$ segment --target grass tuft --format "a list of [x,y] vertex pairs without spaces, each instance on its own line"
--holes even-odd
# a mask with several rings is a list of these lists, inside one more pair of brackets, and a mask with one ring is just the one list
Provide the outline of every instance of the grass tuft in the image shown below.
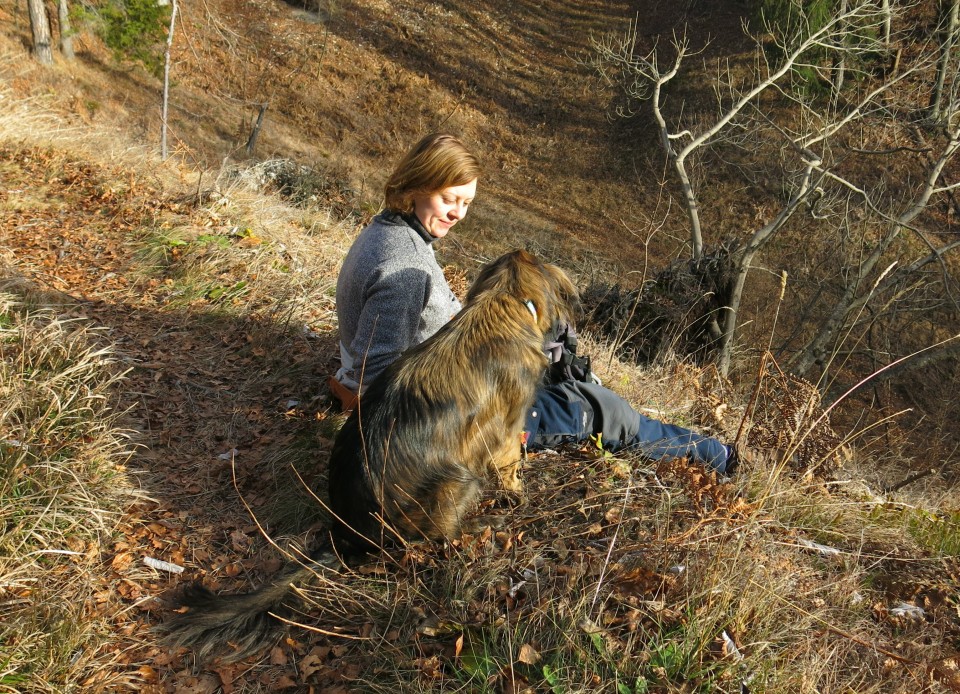
[[97,346],[103,340],[85,322],[61,319],[48,310],[27,310],[10,294],[0,294],[0,515],[0,650],[4,655],[0,670],[0,691],[99,691],[114,678],[100,649],[111,638],[109,616],[97,608],[98,563],[125,506],[131,501],[133,493],[124,465],[130,454],[129,442],[118,426],[119,413],[112,409],[115,391],[123,377],[108,348]]
[[232,184],[171,205],[163,221],[148,223],[138,231],[138,261],[139,272],[166,307],[206,313],[253,318],[280,331],[293,320],[303,321],[322,331],[333,328],[335,317],[333,298],[338,267],[355,230],[349,222],[335,222],[326,210],[292,208],[277,197],[249,189],[241,180],[232,179]]

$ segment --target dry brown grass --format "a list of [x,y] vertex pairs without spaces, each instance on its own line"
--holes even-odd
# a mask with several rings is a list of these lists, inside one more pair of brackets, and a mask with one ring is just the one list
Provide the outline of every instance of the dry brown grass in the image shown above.
[[149,283],[162,282],[159,299],[170,308],[219,308],[228,314],[255,318],[275,326],[286,326],[295,321],[328,331],[334,322],[333,297],[338,266],[356,232],[355,223],[333,219],[327,210],[300,209],[282,202],[276,195],[249,188],[243,181],[225,181],[190,195],[178,207],[179,217],[174,224],[143,228],[141,235],[140,270]]
[[[770,478],[766,469],[750,470],[732,485],[718,485],[713,477],[678,462],[655,467],[636,459],[613,460],[568,453],[532,458],[526,474],[528,498],[510,512],[493,498],[489,503],[511,514],[510,530],[463,537],[443,547],[412,545],[341,576],[324,576],[308,592],[311,607],[305,628],[323,630],[319,643],[304,631],[297,638],[304,663],[321,687],[344,685],[372,691],[486,691],[739,692],[744,683],[751,692],[948,691],[949,631],[926,622],[890,616],[882,593],[870,585],[880,553],[898,545],[891,529],[876,528],[868,519],[869,506],[819,483]],[[917,551],[901,541],[899,552]]]
[[[519,503],[491,496],[486,510],[508,516],[507,531],[460,538],[446,545],[411,545],[341,576],[325,576],[312,590],[302,624],[269,660],[201,677],[187,674],[183,658],[158,652],[133,663],[106,647],[112,637],[105,614],[49,614],[51,592],[34,589],[41,616],[16,618],[19,661],[6,673],[12,687],[41,669],[35,663],[60,663],[41,671],[49,681],[83,681],[97,671],[101,687],[125,680],[139,661],[175,689],[205,686],[203,681],[232,681],[239,691],[264,691],[264,677],[284,677],[281,663],[295,663],[301,684],[383,691],[529,690],[576,691],[736,691],[746,681],[753,692],[900,691],[920,680],[933,692],[948,675],[949,642],[957,632],[948,601],[923,602],[949,583],[949,565],[942,560],[957,535],[956,520],[864,494],[860,487],[797,474],[779,453],[770,453],[726,483],[679,462],[658,466],[629,456],[617,458],[570,450],[532,458],[526,470],[528,497]],[[259,347],[269,350],[291,327],[302,323],[333,331],[331,283],[355,228],[329,222],[326,213],[289,207],[272,195],[224,184],[199,196],[164,202],[169,216],[137,232],[144,283],[154,286],[148,296],[162,312],[184,310],[196,318],[230,315],[264,325]],[[660,417],[732,437],[746,406],[714,372],[667,360],[651,369],[618,361],[611,346],[584,335],[580,350],[591,355],[607,384]],[[314,443],[303,452],[281,439],[265,458],[271,477],[324,451]],[[213,280],[229,287],[246,281],[249,289],[235,297],[198,292],[187,301],[187,289]],[[919,621],[890,615],[900,599],[920,604],[931,616]],[[78,639],[90,636],[103,652],[75,662]],[[111,501],[90,493],[70,508],[109,509]],[[17,554],[6,580],[12,584],[30,562]],[[88,584],[77,582],[73,588],[96,599],[94,572]],[[252,373],[236,395],[268,381]],[[785,450],[810,456],[818,451],[784,442]],[[199,478],[215,485],[214,476],[192,460]],[[99,526],[106,533],[113,517],[101,510]],[[216,430],[216,422],[198,423],[197,433]],[[758,390],[765,399],[781,391],[765,387]],[[844,474],[859,475],[852,460]],[[907,579],[891,585],[894,573]],[[766,411],[760,401],[750,411]]]
[[42,67],[28,60],[8,42],[4,41],[0,45],[0,76],[4,77],[0,84],[0,133],[6,142],[21,142],[43,146],[55,144],[65,147],[73,146],[94,135],[89,129],[78,124],[71,124],[56,111],[62,104],[54,92],[40,90],[18,91],[12,85],[24,85],[42,81],[45,72]]
[[0,679],[0,689],[7,691],[56,692],[80,688],[96,692],[126,678],[114,668],[117,654],[103,649],[112,639],[113,613],[102,608],[104,583],[100,562],[123,512],[137,493],[123,466],[131,454],[128,439],[118,427],[114,392],[123,377],[110,351],[89,324],[62,319],[50,311],[29,310],[8,293],[0,296],[0,461],[0,638],[4,655]]
[[[955,612],[960,527],[955,497],[922,485],[886,497],[877,493],[875,457],[847,460],[833,481],[804,475],[786,463],[793,445],[764,455],[727,484],[679,462],[659,466],[630,457],[598,457],[583,449],[533,457],[525,471],[529,495],[522,502],[491,496],[485,510],[507,516],[507,530],[460,538],[443,545],[411,545],[315,585],[298,629],[261,659],[193,675],[188,656],[163,653],[133,622],[142,600],[117,605],[120,584],[145,586],[143,596],[172,589],[177,579],[129,569],[119,581],[105,565],[124,552],[106,545],[125,500],[125,444],[108,405],[119,385],[101,338],[65,320],[66,307],[32,317],[7,305],[4,349],[2,456],[17,503],[0,503],[2,685],[11,691],[114,690],[124,684],[147,691],[275,691],[281,686],[347,691],[574,691],[647,692],[738,691],[791,692],[949,691],[959,629]],[[238,458],[239,490],[282,502],[293,492],[277,481],[283,468],[307,460],[320,469],[338,420],[319,404],[290,406],[267,425],[232,402],[271,412],[288,392],[276,384],[302,377],[308,366],[286,363],[290,328],[308,327],[333,341],[333,278],[357,227],[317,209],[299,209],[216,171],[200,173],[159,164],[141,140],[88,127],[26,88],[11,99],[9,84],[36,76],[19,55],[0,63],[8,83],[0,86],[0,140],[64,148],[153,185],[159,211],[124,237],[139,252],[134,286],[108,296],[122,320],[145,308],[156,313],[156,331],[129,336],[123,349],[152,370],[136,382],[154,409],[139,421],[159,429],[140,463],[182,485],[158,501],[165,551],[180,552],[189,575],[244,588],[261,580],[263,548],[240,506],[217,503],[237,494],[221,464],[204,456],[246,436],[248,447]],[[651,414],[730,438],[737,433],[747,400],[710,372],[670,359],[650,369],[622,363],[611,346],[586,335],[581,343],[606,383]],[[538,159],[554,146],[539,132],[531,145],[522,127],[503,142],[492,137],[490,158],[503,166],[490,179],[499,201],[483,220],[550,249],[561,218],[546,202],[517,196],[521,181],[578,197],[581,220],[598,212],[609,180],[581,180]],[[195,345],[222,359],[239,348],[232,342],[220,353],[207,344],[165,345],[161,362],[140,346],[170,332],[166,318],[202,333],[259,325],[250,365],[222,396],[222,362],[188,360]],[[356,135],[343,147],[367,173],[415,127],[405,120],[390,141]],[[36,364],[53,357],[74,376],[40,379]],[[606,209],[585,232],[622,227]],[[900,601],[926,609],[921,620],[893,614]],[[22,407],[21,393],[46,393],[45,406]],[[360,96],[382,86],[389,76],[354,83]],[[886,447],[890,470],[901,462],[899,448],[881,440],[873,448]],[[308,396],[321,400],[317,374],[302,380]],[[475,237],[451,254],[479,258]],[[486,136],[491,123],[470,126],[465,119],[450,123]],[[163,408],[165,398],[186,410],[179,419]],[[286,122],[274,142],[297,140]],[[504,119],[491,91],[483,107]],[[298,443],[276,433],[287,428],[304,434]],[[199,365],[213,371],[213,387],[201,381]],[[521,55],[513,45],[500,58],[517,61]],[[159,412],[178,426],[163,431]],[[416,80],[401,86],[406,94],[423,85]],[[390,105],[373,103],[382,118]],[[189,493],[201,501],[179,506]]]
[[[895,570],[932,591],[943,550],[933,551],[936,537],[955,535],[955,520],[931,519],[820,478],[799,476],[776,455],[749,466],[730,484],[679,462],[658,466],[629,456],[614,458],[574,450],[531,458],[526,473],[528,497],[519,503],[491,496],[486,511],[507,515],[509,530],[461,538],[444,545],[411,545],[341,576],[325,576],[311,591],[302,624],[267,663],[249,663],[211,677],[233,678],[240,691],[263,691],[265,673],[292,661],[302,684],[382,691],[532,690],[572,691],[738,691],[742,681],[758,692],[899,691],[922,679],[934,692],[949,669],[943,655],[956,631],[947,602],[929,606],[930,621],[891,617],[899,595],[885,582]],[[170,203],[167,221],[138,231],[145,283],[157,283],[149,297],[164,311],[184,309],[196,316],[232,315],[264,323],[263,347],[297,323],[333,329],[330,291],[338,262],[356,229],[327,221],[325,213],[289,207],[272,196],[224,184],[212,195]],[[662,417],[729,435],[737,432],[744,407],[715,373],[673,361],[648,370],[620,362],[610,346],[584,335],[580,350],[591,355],[607,384]],[[50,644],[74,644],[61,616],[32,621],[18,616],[19,661],[8,677],[32,676],[30,662],[49,662]],[[59,652],[59,671],[43,670],[50,681],[77,681],[95,668],[106,683],[124,679],[132,668],[115,651],[72,668],[77,646]],[[203,680],[184,673],[184,660],[154,652],[156,667],[171,687],[201,686]],[[213,279],[230,288],[247,281],[249,289],[237,297],[196,293],[188,302],[186,289]],[[76,633],[111,639],[100,614],[70,619]],[[273,447],[280,467],[301,457],[286,444]],[[72,508],[109,508],[110,502],[90,494]],[[10,584],[28,563],[21,555],[8,571]],[[92,527],[109,529],[111,516],[101,511]],[[244,388],[257,386],[254,374]]]

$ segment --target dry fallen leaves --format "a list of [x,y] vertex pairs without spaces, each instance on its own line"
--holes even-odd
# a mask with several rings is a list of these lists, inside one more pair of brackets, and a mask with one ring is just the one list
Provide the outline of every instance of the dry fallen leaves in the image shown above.
[[535,648],[529,644],[524,644],[520,647],[517,659],[521,664],[534,665],[540,661],[541,657],[540,653]]

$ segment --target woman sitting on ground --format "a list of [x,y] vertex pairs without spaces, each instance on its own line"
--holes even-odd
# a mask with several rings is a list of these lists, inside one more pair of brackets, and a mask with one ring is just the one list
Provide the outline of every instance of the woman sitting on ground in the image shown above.
[[[480,172],[478,160],[457,138],[448,134],[432,134],[423,138],[402,158],[386,184],[384,210],[364,228],[348,252],[338,278],[336,298],[340,335],[341,367],[330,381],[331,388],[348,409],[353,406],[364,387],[403,352],[434,334],[462,308],[434,256],[433,244],[444,237],[466,214],[476,193]],[[715,439],[643,416],[621,397],[597,383],[568,380],[540,387],[527,419],[527,445],[530,451],[599,435],[608,450],[631,448],[652,459],[687,457],[723,473],[731,473],[738,461],[734,450]]]

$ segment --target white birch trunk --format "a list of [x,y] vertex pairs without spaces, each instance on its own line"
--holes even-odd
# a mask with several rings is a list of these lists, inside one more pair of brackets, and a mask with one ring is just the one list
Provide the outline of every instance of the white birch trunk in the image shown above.
[[166,160],[168,155],[167,144],[167,137],[169,90],[170,57],[178,8],[178,4],[177,0],[173,0],[168,34],[165,53],[163,89],[161,121],[161,159]]
[[28,0],[28,8],[33,40],[33,50],[35,58],[42,64],[53,64],[53,56],[50,25],[46,9],[42,0]]

